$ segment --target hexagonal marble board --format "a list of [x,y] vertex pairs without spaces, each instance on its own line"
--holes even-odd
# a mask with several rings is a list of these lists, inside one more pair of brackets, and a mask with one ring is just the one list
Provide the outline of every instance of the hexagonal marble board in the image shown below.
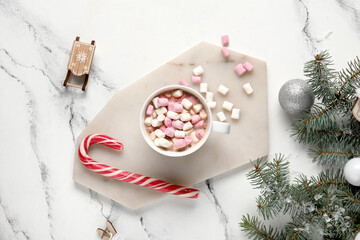
[[[93,145],[90,150],[89,155],[96,160],[114,167],[157,178],[179,185],[190,186],[248,163],[250,159],[254,159],[268,154],[269,145],[268,126],[267,77],[266,62],[232,51],[229,58],[225,60],[221,53],[221,47],[202,42],[119,92],[113,97],[80,135],[77,139],[76,146],[89,134],[98,133],[108,135],[119,140],[124,144],[124,150],[120,153],[104,146]],[[230,119],[230,112],[225,111],[227,118],[227,122],[231,123],[231,133],[227,135],[213,132],[206,143],[196,152],[186,157],[176,158],[165,157],[154,151],[147,144],[140,133],[139,120],[140,110],[143,103],[150,94],[157,89],[170,84],[178,84],[181,78],[185,78],[193,88],[199,90],[199,85],[191,83],[192,69],[200,64],[204,69],[202,81],[208,83],[209,91],[214,92],[217,106],[213,111],[214,120],[217,118],[215,114],[220,111],[224,100],[232,102],[236,107],[241,109],[241,116],[239,120]],[[168,195],[161,192],[104,177],[92,172],[82,165],[76,152],[75,156],[73,177],[75,182],[79,183],[122,204],[131,209],[136,209]],[[254,65],[254,70],[239,77],[234,70],[235,65],[247,61]],[[247,96],[241,87],[247,82],[250,82],[254,89],[254,93]],[[220,83],[230,88],[228,96],[223,96],[216,91]],[[197,201],[192,199],[186,199],[186,201]]]

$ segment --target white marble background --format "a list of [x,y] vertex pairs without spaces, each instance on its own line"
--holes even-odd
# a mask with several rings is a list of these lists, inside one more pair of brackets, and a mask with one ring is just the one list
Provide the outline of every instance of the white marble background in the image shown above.
[[[254,200],[258,192],[252,189],[245,176],[250,167],[235,170],[195,186],[202,191],[200,199],[193,201],[186,201],[171,196],[138,211],[132,211],[73,182],[72,177],[74,140],[87,124],[116,92],[202,40],[220,45],[220,35],[229,33],[231,49],[266,60],[268,64],[270,136],[271,153],[281,152],[290,156],[292,174],[316,174],[319,170],[307,156],[305,147],[294,142],[290,135],[290,121],[280,108],[277,98],[279,88],[288,79],[302,77],[303,63],[319,50],[328,49],[334,57],[336,68],[342,68],[360,52],[360,2],[355,0],[336,0],[322,1],[300,0],[273,0],[193,1],[189,0],[175,1],[155,0],[151,1],[115,0],[110,1],[80,0],[76,1],[66,0],[61,1],[47,0],[20,1],[0,0],[0,239],[54,240],[71,239],[98,239],[95,231],[97,227],[104,227],[106,218],[111,220],[124,239],[174,240],[187,239],[246,239],[238,224],[243,214],[256,215],[256,204]],[[96,40],[97,47],[87,92],[83,93],[78,89],[62,87],[72,42],[77,34],[85,41]],[[280,222],[287,218],[279,218]]]

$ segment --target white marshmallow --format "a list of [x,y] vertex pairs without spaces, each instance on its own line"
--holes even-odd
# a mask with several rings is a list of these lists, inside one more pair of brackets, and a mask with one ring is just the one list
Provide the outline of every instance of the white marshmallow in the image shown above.
[[186,131],[192,128],[194,126],[190,123],[192,122],[186,122],[183,127],[183,130]]
[[190,121],[191,119],[191,115],[188,113],[184,113],[180,114],[180,120],[184,122]]
[[179,89],[174,91],[173,90],[172,95],[173,97],[178,98],[182,96],[183,95],[183,91]]
[[160,138],[156,138],[154,141],[155,146],[159,147],[160,145],[160,141],[159,143]]
[[231,111],[233,107],[234,104],[230,102],[226,101],[225,100],[222,106],[223,108],[229,111]]
[[163,122],[165,118],[165,115],[163,114],[161,114],[157,116],[157,120],[161,122]]
[[179,114],[175,112],[171,111],[168,111],[167,113],[167,117],[171,118],[169,119],[178,120],[179,118]]
[[207,102],[208,105],[210,109],[212,109],[216,108],[216,102],[212,101],[211,102]]
[[186,134],[185,135],[185,131],[175,130],[175,137],[178,138],[185,138]]
[[202,66],[197,66],[197,67],[193,69],[193,72],[195,76],[199,76],[203,74],[204,70]]
[[168,139],[163,138],[159,138],[158,142],[160,146],[166,148],[170,148],[172,146],[172,142],[167,140]]
[[164,138],[165,137],[165,133],[159,129],[156,129],[154,132],[157,137],[160,138]]
[[158,101],[159,97],[155,97],[152,101],[154,106],[155,106],[156,109],[159,108]]
[[208,102],[212,102],[214,99],[214,93],[210,92],[207,92],[206,95],[206,101]]
[[231,118],[235,119],[239,119],[240,117],[240,109],[236,108],[233,108],[231,116]]
[[158,127],[162,125],[162,122],[158,121],[157,119],[153,119],[152,122],[151,126],[152,125],[154,127]]
[[220,85],[217,90],[217,91],[223,95],[226,95],[228,92],[229,90],[230,89],[223,85]]
[[189,109],[192,107],[192,102],[185,98],[184,98],[181,103],[182,104],[184,108]]
[[167,92],[163,95],[165,95],[165,97],[169,98],[173,95],[172,94],[171,92]]
[[190,136],[191,136],[193,142],[196,143],[200,140],[196,137],[195,131],[194,133],[193,131]]
[[166,113],[167,112],[167,108],[166,107],[163,107],[159,108],[155,110],[157,114],[157,115],[161,115]]
[[185,131],[186,136],[189,136],[193,131],[193,129],[189,129],[191,130]]
[[200,111],[199,115],[202,120],[203,118],[203,120],[207,118],[207,113],[204,111]]
[[190,112],[191,115],[194,115],[195,113],[193,109],[191,109]]
[[200,92],[202,93],[206,93],[208,89],[208,84],[206,83],[201,83],[200,86]]
[[247,83],[243,85],[243,88],[246,93],[249,94],[253,93],[253,89],[250,83]]
[[157,117],[157,115],[156,111],[153,111],[152,117],[155,118]]
[[152,119],[152,117],[148,117],[146,118],[145,119],[144,124],[147,126],[151,126],[152,124],[153,117]]
[[226,120],[226,116],[225,116],[224,112],[220,111],[222,112],[218,112],[217,115],[217,116],[220,122],[221,121],[222,122]]
[[198,113],[203,107],[203,105],[201,104],[197,104],[193,106],[193,109],[195,113]]
[[153,132],[151,132],[149,136],[152,141],[154,141],[156,137],[155,133]]

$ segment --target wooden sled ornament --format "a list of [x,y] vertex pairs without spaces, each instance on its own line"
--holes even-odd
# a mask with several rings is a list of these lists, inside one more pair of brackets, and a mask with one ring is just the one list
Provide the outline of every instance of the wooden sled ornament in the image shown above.
[[[85,91],[88,81],[91,65],[95,49],[95,41],[92,39],[91,44],[80,42],[80,37],[77,36],[73,44],[67,69],[68,69],[67,74],[65,80],[63,84],[64,87],[70,86],[80,88]],[[81,76],[85,75],[85,79],[83,85],[77,85],[69,83],[70,72],[71,73],[76,76]]]
[[358,98],[354,105],[352,109],[353,116],[360,122],[360,102]]
[[105,229],[98,228],[97,231],[101,239],[116,240],[120,240],[118,234],[116,230],[112,224],[108,219],[106,222],[106,229],[104,230]]

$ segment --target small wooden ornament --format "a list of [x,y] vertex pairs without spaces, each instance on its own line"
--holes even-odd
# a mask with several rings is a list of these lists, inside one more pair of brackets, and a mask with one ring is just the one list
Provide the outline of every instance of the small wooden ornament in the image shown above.
[[114,237],[116,236],[117,232],[112,223],[108,220],[106,222],[106,226],[107,228],[105,230],[100,228],[97,229],[97,231],[99,235],[101,238],[102,239],[110,239],[110,240]]
[[360,122],[360,102],[358,98],[354,105],[352,109],[353,116]]
[[[62,86],[70,86],[80,88],[85,91],[88,81],[91,65],[93,57],[95,50],[95,41],[92,39],[91,44],[80,42],[80,37],[77,36],[73,44],[68,65],[67,66],[68,71],[64,82]],[[76,76],[81,76],[85,75],[85,79],[83,85],[77,85],[69,83],[70,72],[71,73]]]

